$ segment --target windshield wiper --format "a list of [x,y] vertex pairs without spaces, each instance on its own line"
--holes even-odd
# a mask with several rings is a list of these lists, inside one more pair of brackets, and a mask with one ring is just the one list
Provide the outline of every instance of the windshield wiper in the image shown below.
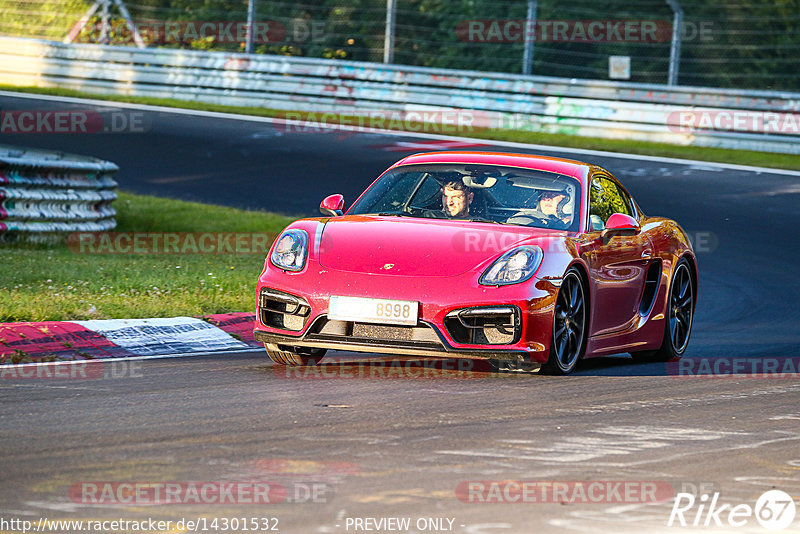
[[376,215],[379,216],[390,216],[409,217],[413,217],[412,213],[406,212],[381,212]]

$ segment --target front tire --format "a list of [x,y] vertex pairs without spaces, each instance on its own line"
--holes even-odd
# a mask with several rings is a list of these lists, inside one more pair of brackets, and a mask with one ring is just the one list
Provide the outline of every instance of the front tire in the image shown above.
[[585,353],[588,318],[586,291],[585,285],[581,276],[577,269],[572,268],[568,270],[564,277],[556,299],[553,324],[553,333],[548,361],[542,366],[542,371],[547,374],[565,375],[571,373]]
[[297,347],[293,347],[268,343],[264,343],[268,357],[277,365],[298,366],[315,365],[327,353],[326,349],[312,349]]
[[631,354],[637,361],[654,362],[663,362],[681,358],[688,344],[692,326],[695,300],[693,279],[688,261],[681,258],[676,267],[671,281],[667,305],[664,335],[661,347],[657,350],[652,351],[632,352]]

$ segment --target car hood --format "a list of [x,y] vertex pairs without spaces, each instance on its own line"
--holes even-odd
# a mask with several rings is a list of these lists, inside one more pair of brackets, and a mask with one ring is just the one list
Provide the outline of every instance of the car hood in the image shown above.
[[347,216],[342,218],[330,219],[325,225],[318,243],[318,258],[321,266],[333,270],[387,275],[440,277],[455,276],[477,268],[487,261],[495,258],[513,246],[540,236],[544,233],[552,235],[552,231],[518,227],[459,221],[371,216]]

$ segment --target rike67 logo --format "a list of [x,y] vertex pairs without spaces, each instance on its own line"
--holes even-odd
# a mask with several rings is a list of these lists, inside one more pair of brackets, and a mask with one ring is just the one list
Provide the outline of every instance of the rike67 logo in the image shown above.
[[743,527],[755,520],[764,528],[773,531],[780,531],[791,527],[796,515],[796,505],[791,496],[782,490],[769,490],[759,496],[754,505],[743,503],[738,504],[720,503],[720,493],[703,494],[698,497],[690,493],[677,493],[667,525],[683,527]]

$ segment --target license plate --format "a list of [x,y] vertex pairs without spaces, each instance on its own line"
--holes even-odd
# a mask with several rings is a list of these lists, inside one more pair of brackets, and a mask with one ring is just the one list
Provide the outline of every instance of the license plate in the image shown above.
[[329,310],[328,317],[333,320],[352,321],[386,324],[411,325],[417,325],[419,302],[385,299],[365,298],[361,297],[331,296],[329,302]]

